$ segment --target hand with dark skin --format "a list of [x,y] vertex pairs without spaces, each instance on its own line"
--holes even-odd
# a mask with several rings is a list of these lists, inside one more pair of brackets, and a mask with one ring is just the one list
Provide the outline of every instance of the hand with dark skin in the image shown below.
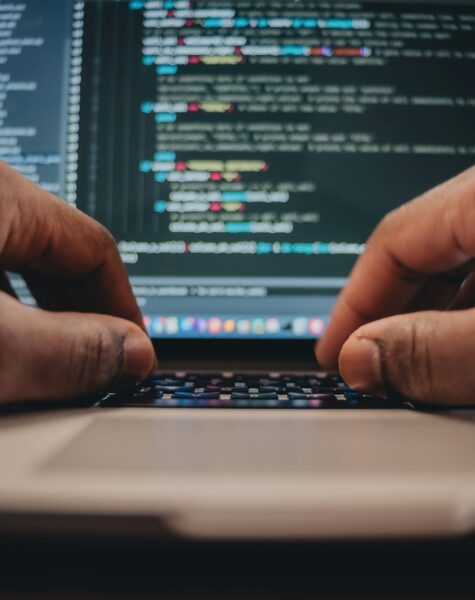
[[[133,294],[115,242],[106,229],[90,218],[26,180],[5,164],[0,163],[0,403],[18,400],[51,400],[100,392],[112,383],[132,381],[148,375],[155,367],[156,361],[152,345],[144,330],[141,314]],[[41,309],[26,307],[17,300],[5,274],[7,270],[22,274]]]
[[339,297],[327,330],[317,347],[317,356],[322,367],[339,370],[346,382],[357,390],[378,394],[407,397],[416,401],[445,404],[475,404],[475,398],[475,206],[475,166],[385,216],[371,236],[363,253],[354,268],[347,285]]

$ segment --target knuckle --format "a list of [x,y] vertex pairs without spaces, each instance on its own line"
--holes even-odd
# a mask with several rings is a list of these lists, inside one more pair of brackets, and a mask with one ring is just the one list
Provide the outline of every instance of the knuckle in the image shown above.
[[393,209],[393,210],[385,214],[380,221],[378,226],[378,230],[386,231],[386,230],[391,228],[393,222],[397,214],[398,210],[399,209]]
[[111,232],[106,228],[102,225],[99,225],[100,229],[99,236],[100,234],[101,246],[102,254],[105,260],[118,261],[120,256],[116,241]]
[[390,229],[394,226],[394,222],[399,219],[402,213],[404,212],[407,205],[402,205],[386,213],[384,217],[381,219],[380,224],[381,229],[386,230]]
[[73,382],[79,393],[98,391],[107,386],[115,377],[121,361],[122,345],[121,340],[106,329],[100,325],[92,326],[88,322],[86,335],[76,336],[71,348],[69,368]]
[[393,233],[398,233],[401,227],[409,218],[408,212],[410,211],[414,201],[412,201],[401,205],[388,212],[381,220],[377,228],[379,234],[383,236],[383,238]]
[[385,214],[381,219],[374,230],[368,241],[368,243],[386,246],[388,241],[394,232],[399,230],[398,223],[399,219],[404,207],[401,206]]
[[92,246],[95,254],[98,261],[101,261],[108,257],[116,251],[116,243],[113,236],[105,226],[91,218],[81,213],[81,217],[83,226],[84,233],[88,238],[90,246]]
[[434,389],[432,351],[433,329],[425,318],[414,318],[397,327],[386,358],[386,386],[399,394],[417,401],[426,401],[434,398]]
[[98,238],[102,246],[105,251],[109,251],[111,248],[115,248],[116,244],[113,236],[109,230],[103,225],[99,223],[96,223],[97,232]]

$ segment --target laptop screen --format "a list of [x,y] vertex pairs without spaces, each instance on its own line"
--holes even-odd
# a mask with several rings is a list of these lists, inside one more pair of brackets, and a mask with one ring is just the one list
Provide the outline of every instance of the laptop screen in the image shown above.
[[114,234],[153,338],[313,338],[322,334],[334,301],[373,228],[385,213],[475,163],[475,3],[288,1],[284,0],[0,0],[0,157],[37,183],[102,222]]

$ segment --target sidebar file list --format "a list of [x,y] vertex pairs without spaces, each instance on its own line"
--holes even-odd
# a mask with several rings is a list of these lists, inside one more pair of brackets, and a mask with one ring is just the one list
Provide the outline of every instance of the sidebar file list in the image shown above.
[[4,160],[24,175],[50,192],[62,196],[64,191],[63,161],[65,138],[65,119],[57,117],[66,116],[66,84],[69,61],[71,6],[70,1],[44,0],[35,0],[28,2],[0,2],[0,160]]

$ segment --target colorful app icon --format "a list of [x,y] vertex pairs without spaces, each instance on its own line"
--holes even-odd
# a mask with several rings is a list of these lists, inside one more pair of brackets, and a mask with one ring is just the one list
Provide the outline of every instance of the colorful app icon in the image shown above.
[[322,334],[324,330],[324,323],[322,319],[318,318],[314,318],[309,320],[309,322],[308,326],[310,334],[315,335],[317,336]]
[[156,317],[152,319],[152,324],[151,328],[152,330],[152,334],[157,335],[162,335],[164,332],[165,319],[162,317]]
[[236,323],[234,319],[228,319],[224,321],[223,326],[223,332],[229,334],[234,332],[236,328]]
[[146,329],[150,334],[152,319],[150,316],[149,316],[144,316],[143,318],[143,322]]
[[275,318],[270,318],[266,320],[266,333],[272,335],[279,333],[281,328],[279,319]]
[[303,336],[308,335],[307,327],[308,325],[308,319],[299,317],[300,318],[295,318],[293,322],[293,332],[295,336]]
[[220,318],[214,317],[209,319],[208,324],[208,330],[210,334],[214,334],[215,335],[221,333],[222,327],[222,322]]
[[177,318],[175,317],[167,317],[165,320],[165,331],[167,335],[175,335],[178,333],[179,329],[179,323]]
[[293,329],[293,324],[291,319],[286,318],[281,320],[281,329],[282,331],[290,333]]
[[195,323],[195,319],[192,317],[184,317],[180,319],[180,328],[181,332],[185,333],[189,333],[193,331]]
[[236,329],[237,327],[237,332],[241,335],[247,335],[250,333],[251,329],[251,323],[249,319],[239,319],[237,322]]
[[266,332],[265,323],[264,319],[258,318],[252,320],[252,332],[256,335],[262,335]]
[[200,317],[195,320],[195,331],[201,334],[207,333],[208,329],[208,320],[205,318]]

